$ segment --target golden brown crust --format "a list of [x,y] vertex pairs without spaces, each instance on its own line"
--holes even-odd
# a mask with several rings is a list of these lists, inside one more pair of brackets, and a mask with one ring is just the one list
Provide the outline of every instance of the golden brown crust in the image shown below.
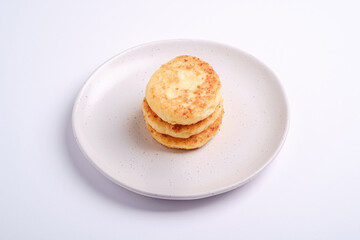
[[143,116],[147,123],[157,132],[179,138],[187,138],[193,135],[197,134],[201,132],[211,125],[220,115],[222,111],[222,100],[218,105],[213,113],[208,117],[196,123],[188,125],[171,124],[164,121],[153,112],[147,102],[145,98],[144,99],[142,105]]
[[170,148],[185,149],[193,149],[198,148],[202,146],[208,142],[217,132],[219,129],[222,122],[222,118],[224,113],[223,109],[220,116],[216,119],[214,123],[210,125],[210,126],[200,133],[192,136],[188,138],[177,138],[167,135],[156,132],[147,122],[146,124],[153,138],[160,143],[165,146]]
[[154,73],[149,82],[146,88],[146,100],[153,111],[163,120],[172,124],[178,124],[187,125],[195,123],[204,119],[212,113],[221,100],[221,84],[218,76],[211,66],[206,62],[196,57],[186,55],[176,57],[167,63],[161,66],[161,68]]

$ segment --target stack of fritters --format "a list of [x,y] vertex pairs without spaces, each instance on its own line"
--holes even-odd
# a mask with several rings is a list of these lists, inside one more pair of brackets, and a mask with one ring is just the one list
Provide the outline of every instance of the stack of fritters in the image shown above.
[[222,117],[224,113],[222,104],[221,85],[218,75],[208,63],[196,57],[186,55],[177,57],[165,64],[153,74],[146,88],[145,97],[142,104],[143,115],[149,130],[154,139],[160,143],[170,148],[190,149],[199,148],[209,141],[217,133],[222,121]]

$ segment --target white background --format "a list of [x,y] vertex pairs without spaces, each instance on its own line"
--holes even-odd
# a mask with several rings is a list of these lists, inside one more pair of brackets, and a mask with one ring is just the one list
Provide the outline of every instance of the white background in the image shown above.
[[[0,149],[1,163],[0,186],[0,239],[360,239],[360,233],[360,38],[360,5],[355,1],[300,1],[296,4],[289,1],[181,1],[177,2],[163,1],[35,1],[0,1]],[[277,74],[285,89],[290,104],[291,122],[288,137],[282,150],[273,163],[250,183],[229,193],[207,199],[191,201],[172,201],[151,199],[127,191],[110,182],[93,168],[81,153],[73,138],[71,128],[71,110],[76,95],[93,70],[114,55],[130,47],[151,41],[175,38],[192,38],[216,41],[237,47],[255,56],[266,64]]]

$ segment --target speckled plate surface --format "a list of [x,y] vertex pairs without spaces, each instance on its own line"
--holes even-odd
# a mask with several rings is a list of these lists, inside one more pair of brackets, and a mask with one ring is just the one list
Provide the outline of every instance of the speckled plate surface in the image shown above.
[[[288,108],[283,90],[276,76],[263,64],[253,57],[235,48],[214,42],[194,40],[166,40],[147,44],[130,49],[114,57],[105,63],[94,72],[80,91],[73,108],[73,130],[80,147],[91,163],[108,178],[123,187],[135,192],[152,197],[168,199],[192,199],[208,197],[228,191],[240,186],[248,181],[263,169],[278,153],[284,141],[288,127]],[[153,72],[164,63],[177,56],[186,54],[194,55],[210,63],[218,74],[222,82],[225,113],[221,129],[211,141],[200,149],[188,151],[168,149],[153,140],[145,125],[142,115],[141,106],[146,85]]]

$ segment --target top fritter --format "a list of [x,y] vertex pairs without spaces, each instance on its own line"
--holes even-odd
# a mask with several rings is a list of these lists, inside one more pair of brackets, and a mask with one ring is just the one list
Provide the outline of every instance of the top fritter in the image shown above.
[[146,88],[146,99],[151,109],[163,120],[172,124],[178,124],[187,125],[195,123],[204,119],[213,113],[222,98],[221,93],[221,84],[218,76],[211,66],[206,62],[196,57],[186,55],[175,58],[160,67],[152,76]]

